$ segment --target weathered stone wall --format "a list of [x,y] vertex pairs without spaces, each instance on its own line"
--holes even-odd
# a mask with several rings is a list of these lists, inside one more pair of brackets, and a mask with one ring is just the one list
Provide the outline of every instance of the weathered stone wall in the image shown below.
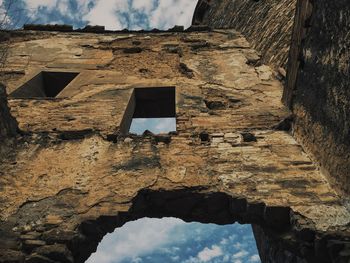
[[[243,33],[254,47],[261,52],[263,62],[285,67],[288,62],[287,82],[283,98],[284,103],[293,109],[295,115],[294,124],[294,136],[303,144],[303,148],[313,155],[315,160],[320,163],[321,168],[338,188],[348,193],[350,192],[350,92],[349,88],[350,78],[349,62],[350,58],[350,7],[347,0],[335,1],[310,1],[306,0],[292,1],[254,1],[250,0],[234,1],[221,0],[217,1],[203,0],[198,3],[193,21],[194,24],[206,24],[214,28],[233,28]],[[292,256],[278,240],[274,239],[255,225],[254,231],[261,257],[263,262],[291,262],[291,258],[296,262],[305,262],[302,258]],[[323,259],[327,262],[332,261],[342,253],[335,251],[331,259]],[[289,61],[286,59],[290,50]]]
[[299,1],[295,28],[293,34],[293,43],[288,72],[288,82],[284,94],[284,102],[293,108],[296,117],[294,134],[302,143],[307,150],[312,153],[333,182],[343,191],[350,193],[350,91],[349,87],[350,79],[350,69],[349,65],[350,55],[350,6],[348,0],[329,1],[325,0],[318,1]]
[[[282,84],[274,78],[272,70],[267,65],[257,66],[251,63],[255,53],[244,38],[233,30],[219,30],[215,32],[157,32],[109,32],[97,34],[84,33],[18,32],[18,39],[13,40],[6,70],[10,77],[6,81],[11,112],[16,118],[23,133],[20,144],[0,164],[0,262],[50,263],[55,262],[83,262],[96,248],[103,235],[126,222],[137,218],[174,216],[186,220],[223,224],[235,222],[258,224],[270,237],[276,237],[294,257],[308,258],[310,262],[341,262],[331,253],[343,250],[342,255],[348,256],[346,239],[349,235],[350,213],[310,159],[287,131],[290,112],[281,104]],[[132,95],[135,88],[176,87],[176,132],[169,134],[145,135],[121,134],[123,121]],[[75,79],[55,97],[16,97],[13,92],[42,71],[47,72],[79,72]]]
[[197,6],[193,19],[193,24],[206,24],[214,28],[233,28],[242,33],[254,47],[262,54],[263,62],[274,65],[276,67],[285,67],[287,61],[295,10],[296,0],[283,0],[279,1],[273,0],[258,1],[248,0],[218,0],[216,1],[200,0]]
[[299,263],[308,263],[307,259],[296,256],[295,250],[293,254],[292,252],[287,250],[286,247],[291,247],[282,242],[280,238],[274,238],[265,233],[263,229],[257,225],[252,225],[254,235],[258,248],[260,258],[261,262],[268,263],[280,263],[278,262],[284,263],[288,262]]
[[296,1],[254,1],[250,0],[234,1],[219,0],[219,1],[202,0],[198,3],[193,20],[193,24],[206,24],[214,28],[233,28],[243,33],[254,47],[261,52],[263,62],[272,64],[278,67],[286,67],[288,52],[291,43],[291,52],[287,77],[288,78],[283,100],[288,105],[294,108],[295,118],[295,135],[309,152],[313,154],[324,170],[338,187],[346,192],[350,192],[350,177],[348,172],[350,168],[350,145],[349,136],[350,96],[348,85],[350,81],[349,64],[350,51],[349,44],[350,40],[349,29],[349,5],[346,0],[333,2],[325,1],[299,1],[296,16],[292,43],[290,40],[292,32]]
[[12,136],[16,134],[16,129],[17,125],[15,120],[14,119],[10,114],[7,102],[7,98],[6,91],[5,87],[1,84],[0,85],[0,145],[4,141],[6,137],[8,137]]

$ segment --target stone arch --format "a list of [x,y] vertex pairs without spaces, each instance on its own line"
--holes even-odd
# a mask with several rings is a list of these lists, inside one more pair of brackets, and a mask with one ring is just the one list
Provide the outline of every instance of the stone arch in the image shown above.
[[[144,217],[158,218],[167,217],[176,217],[188,222],[213,223],[223,225],[238,222],[242,224],[254,224],[255,231],[262,231],[274,239],[278,237],[281,241],[286,236],[295,236],[290,245],[290,254],[298,258],[297,244],[301,239],[297,240],[293,223],[296,219],[289,207],[277,207],[267,206],[263,203],[250,202],[246,198],[234,197],[222,192],[214,192],[208,189],[197,187],[193,188],[182,188],[171,190],[157,190],[143,189],[133,198],[128,209],[111,215],[107,212],[94,218],[80,221],[80,218],[76,216],[69,221],[70,226],[66,224],[59,224],[54,228],[41,235],[41,239],[45,241],[46,245],[32,250],[30,256],[26,258],[28,262],[37,262],[38,258],[44,262],[50,262],[50,260],[61,262],[75,262],[82,263],[86,261],[92,253],[96,251],[98,244],[106,234],[112,232],[126,223]],[[69,198],[80,193],[66,192]]]

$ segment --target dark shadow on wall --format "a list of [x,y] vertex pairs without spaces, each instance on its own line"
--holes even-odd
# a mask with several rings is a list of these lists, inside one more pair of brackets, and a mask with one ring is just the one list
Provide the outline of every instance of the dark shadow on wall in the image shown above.
[[299,0],[298,2],[287,76],[287,81],[283,97],[283,102],[292,109],[295,116],[294,135],[308,152],[312,154],[334,186],[346,195],[350,194],[350,139],[350,91],[349,87],[350,79],[350,38],[349,31],[350,21],[342,17],[350,17],[350,7],[347,0],[333,1],[320,0],[322,1]]
[[6,138],[13,137],[17,134],[18,129],[18,125],[16,119],[11,116],[10,111],[8,106],[6,90],[5,86],[0,83],[0,145]]

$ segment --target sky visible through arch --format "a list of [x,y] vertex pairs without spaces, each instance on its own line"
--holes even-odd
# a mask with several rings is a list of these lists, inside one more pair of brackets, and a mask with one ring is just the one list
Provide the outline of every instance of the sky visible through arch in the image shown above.
[[235,224],[223,226],[211,224],[189,223],[185,223],[179,219],[173,218],[153,219],[146,218],[125,224],[122,228],[116,229],[114,233],[106,235],[100,244],[96,253],[92,254],[86,263],[204,263],[257,263],[261,262],[255,244],[250,225],[243,225]]
[[[144,219],[128,223],[122,228],[116,230],[113,234],[107,235],[99,246],[97,253],[92,255],[88,263],[151,263],[165,262],[198,263],[202,262],[211,263],[227,262],[236,263],[256,263],[260,262],[251,228],[248,224],[243,226],[237,224],[225,226],[207,225],[196,223],[185,223],[178,219],[169,218],[161,220],[151,219]],[[177,25],[182,25],[186,28],[190,26],[194,10],[197,0],[0,0],[0,19],[9,28],[21,28],[24,23],[49,24],[69,24],[79,29],[87,25],[102,25],[111,30],[120,30],[126,28],[133,30],[145,29],[149,30],[154,28],[167,29]],[[145,126],[136,131],[141,134],[143,129],[153,129]],[[175,129],[169,124],[168,130]],[[160,127],[158,122],[158,126],[153,124],[154,128]],[[161,129],[154,132],[161,133]]]

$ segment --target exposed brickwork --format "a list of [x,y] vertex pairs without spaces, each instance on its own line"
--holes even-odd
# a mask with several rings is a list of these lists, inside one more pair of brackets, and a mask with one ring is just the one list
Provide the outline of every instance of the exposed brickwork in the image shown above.
[[348,28],[350,21],[346,18],[350,17],[350,9],[348,1],[321,1],[299,1],[298,6],[297,26],[293,35],[294,52],[291,53],[287,86],[284,93],[284,100],[292,107],[296,117],[294,134],[314,156],[334,184],[344,191],[350,194],[350,139],[350,92],[349,88],[350,78],[349,62],[350,58],[350,37]]
[[231,28],[235,29],[243,34],[253,46],[257,50],[262,54],[263,62],[270,64],[277,68],[280,67],[286,67],[291,38],[295,10],[296,0],[284,0],[280,1],[272,0],[257,1],[249,0],[200,0],[197,6],[192,23],[199,24],[206,24],[214,28]]
[[[292,109],[294,114],[290,120],[293,124],[294,135],[302,144],[304,148],[321,167],[322,172],[328,176],[328,180],[343,193],[344,204],[348,198],[350,190],[350,147],[349,142],[350,132],[350,95],[349,91],[350,75],[349,63],[350,57],[350,45],[349,24],[350,10],[348,1],[313,1],[309,0],[291,1],[252,1],[248,0],[238,1],[217,1],[203,0],[198,3],[193,22],[197,24],[206,24],[215,28],[225,28],[232,27],[243,33],[256,49],[262,52],[263,61],[278,66],[286,66],[288,51],[290,47],[286,84],[282,101]],[[256,234],[262,258],[266,262],[286,262],[290,261],[290,255],[280,243],[257,229]],[[341,252],[335,251],[329,261],[333,261]],[[294,10],[297,4],[295,22],[293,27]],[[294,258],[294,262],[304,262],[299,258]]]
[[[293,256],[319,262],[330,262],[334,248],[346,251],[344,240],[348,235],[349,213],[338,196],[302,149],[288,132],[289,111],[281,104],[282,86],[268,66],[260,65],[258,55],[241,35],[231,29],[214,32],[171,33],[126,35],[122,34],[104,34],[36,33],[34,40],[26,33],[13,46],[7,70],[10,76],[6,82],[10,93],[41,71],[69,71],[81,73],[55,98],[10,99],[11,109],[25,135],[14,154],[1,163],[0,213],[1,219],[0,261],[31,262],[83,262],[96,248],[103,235],[126,222],[144,216],[173,216],[188,220],[223,224],[237,222],[258,224],[270,237],[277,238]],[[120,133],[121,125],[134,88],[176,87],[177,132],[172,134],[135,136]],[[10,74],[24,70],[25,76]],[[317,249],[325,251],[321,256]],[[337,244],[330,243],[336,238]]]

